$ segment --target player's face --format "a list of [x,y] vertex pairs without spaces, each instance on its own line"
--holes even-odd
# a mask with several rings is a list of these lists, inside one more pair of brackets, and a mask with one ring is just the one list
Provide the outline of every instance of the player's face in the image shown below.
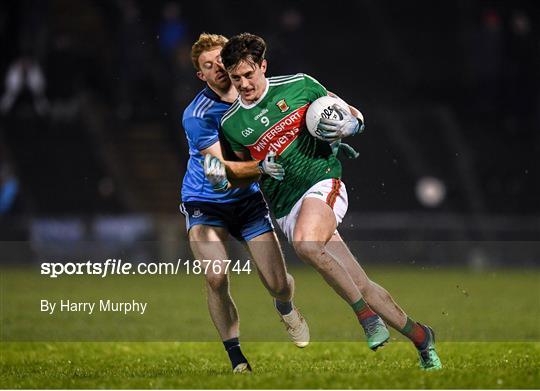
[[260,66],[246,61],[241,61],[238,66],[228,73],[233,84],[238,91],[243,101],[247,103],[251,103],[256,101],[261,97],[265,90],[266,84],[265,74],[267,65],[266,60],[263,60]]
[[227,90],[230,86],[230,80],[223,66],[220,53],[222,48],[219,46],[208,51],[202,52],[198,59],[200,69],[197,73],[197,76],[202,80],[206,82],[212,87],[219,90]]

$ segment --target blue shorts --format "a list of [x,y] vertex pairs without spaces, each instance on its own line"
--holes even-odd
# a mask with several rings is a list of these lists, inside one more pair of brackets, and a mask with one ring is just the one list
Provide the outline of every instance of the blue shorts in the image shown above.
[[257,192],[241,200],[230,203],[218,203],[193,201],[185,202],[180,205],[180,211],[186,216],[186,226],[188,233],[192,226],[199,224],[204,225],[223,227],[227,229],[232,236],[241,241],[248,241],[264,233],[274,231],[268,207],[261,193]]

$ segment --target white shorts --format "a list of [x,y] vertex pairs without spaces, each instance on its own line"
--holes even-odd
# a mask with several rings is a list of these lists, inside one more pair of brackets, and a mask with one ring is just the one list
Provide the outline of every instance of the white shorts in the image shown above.
[[338,179],[326,179],[315,184],[297,201],[289,213],[285,216],[276,220],[281,229],[287,238],[289,242],[293,242],[293,235],[297,219],[304,199],[310,197],[320,199],[333,209],[337,224],[336,226],[340,224],[347,211],[348,205],[348,197],[345,184]]

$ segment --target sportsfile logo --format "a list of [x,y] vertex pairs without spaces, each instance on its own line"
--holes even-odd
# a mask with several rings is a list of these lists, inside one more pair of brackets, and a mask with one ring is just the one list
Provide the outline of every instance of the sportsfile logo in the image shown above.
[[280,155],[297,137],[304,125],[305,121],[305,113],[309,104],[307,104],[292,112],[262,134],[256,142],[247,146],[254,159],[262,160],[270,150]]
[[40,274],[53,279],[63,276],[92,275],[104,278],[111,276],[150,275],[178,275],[183,273],[190,274],[207,274],[210,272],[217,274],[230,271],[238,273],[244,272],[251,273],[250,259],[243,260],[219,259],[210,260],[204,259],[201,260],[179,259],[175,261],[167,262],[160,261],[154,262],[135,262],[125,261],[118,259],[109,258],[104,262],[94,261],[70,262],[42,262],[41,267]]

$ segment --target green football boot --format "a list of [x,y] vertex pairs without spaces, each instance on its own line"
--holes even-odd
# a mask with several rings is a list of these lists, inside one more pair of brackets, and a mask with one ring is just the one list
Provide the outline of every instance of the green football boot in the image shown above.
[[423,326],[428,334],[428,340],[427,345],[424,349],[418,350],[419,352],[420,365],[423,370],[437,370],[442,369],[442,364],[435,350],[435,335],[432,329],[428,326]]
[[367,319],[363,324],[365,333],[367,338],[367,342],[370,349],[374,351],[383,346],[389,339],[390,334],[383,320],[378,316],[374,316]]

